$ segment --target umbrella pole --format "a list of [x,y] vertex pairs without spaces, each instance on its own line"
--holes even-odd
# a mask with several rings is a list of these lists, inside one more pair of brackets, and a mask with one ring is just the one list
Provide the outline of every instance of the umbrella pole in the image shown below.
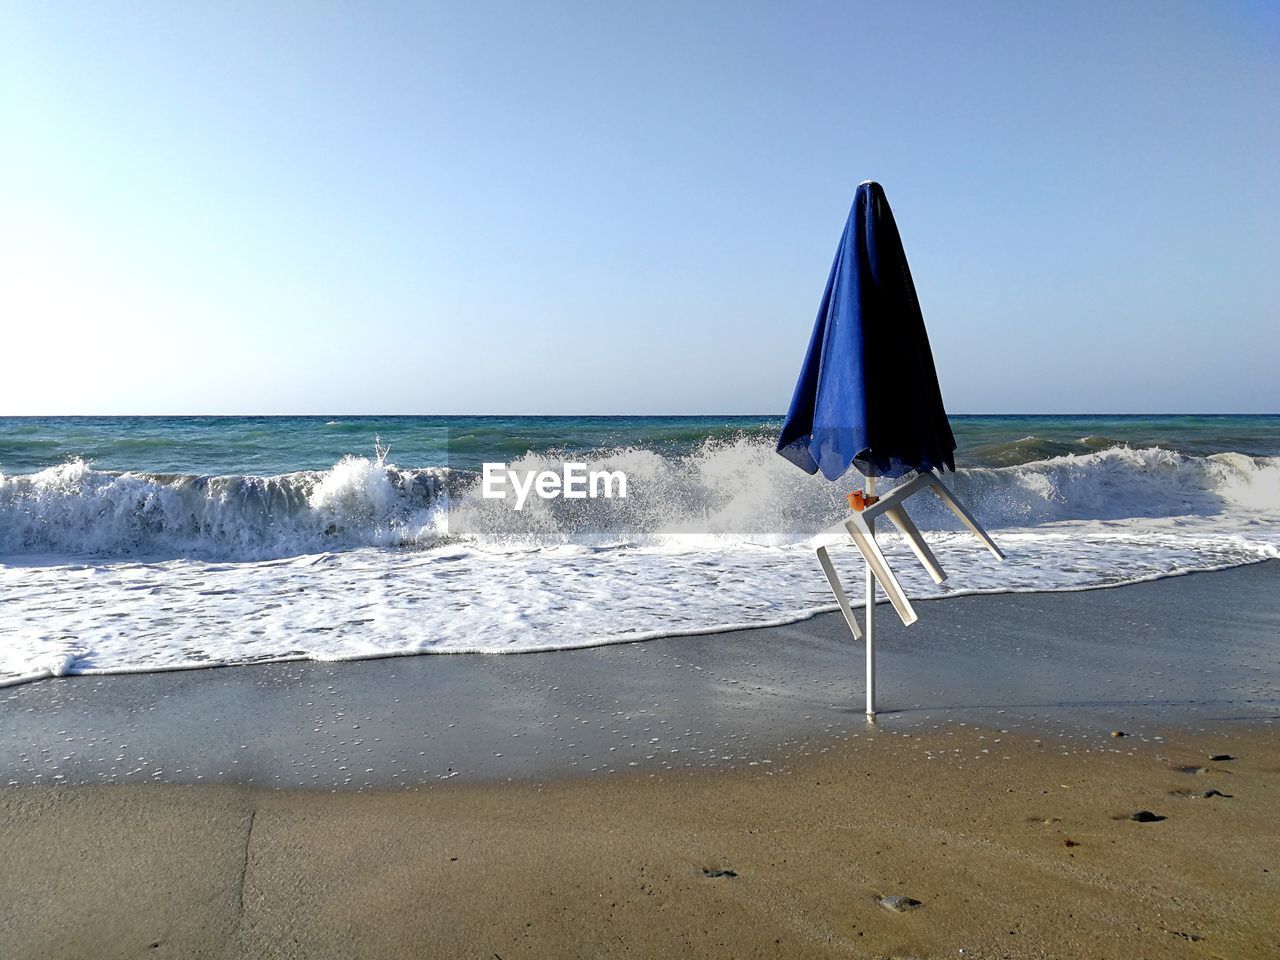
[[[866,714],[869,719],[876,715],[875,698],[875,663],[874,630],[876,580],[871,566],[868,561],[865,572],[865,661],[866,683]],[[875,495],[875,477],[867,476],[866,491],[868,495]],[[875,518],[866,520],[869,531],[874,538]]]

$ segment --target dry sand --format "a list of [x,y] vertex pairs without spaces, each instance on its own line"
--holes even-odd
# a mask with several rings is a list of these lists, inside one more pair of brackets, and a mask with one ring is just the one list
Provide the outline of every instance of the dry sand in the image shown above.
[[[918,733],[868,730],[803,755],[733,771],[618,774],[535,784],[444,784],[407,791],[354,794],[175,785],[11,789],[0,793],[5,828],[0,833],[0,950],[6,958],[217,957],[791,957],[1280,957],[1280,819],[1280,746],[1270,723],[1202,733],[1108,739],[1088,748],[968,726]],[[917,909],[894,913],[876,899],[902,895],[922,902]],[[1146,824],[1125,818],[1140,809],[1167,818]],[[1212,788],[1230,796],[1194,797]]]

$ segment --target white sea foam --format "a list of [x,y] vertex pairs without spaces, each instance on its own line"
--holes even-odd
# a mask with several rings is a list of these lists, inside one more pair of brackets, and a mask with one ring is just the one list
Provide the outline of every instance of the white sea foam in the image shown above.
[[[760,442],[707,444],[689,459],[673,460],[646,449],[617,450],[590,461],[593,469],[624,469],[634,491],[627,501],[532,501],[521,514],[477,496],[473,480],[348,457],[327,471],[266,477],[179,477],[98,472],[80,462],[0,481],[0,684],[62,674],[170,669],[293,658],[337,660],[411,653],[526,652],[793,621],[832,607],[805,538],[841,516],[844,487],[805,477]],[[892,534],[884,539],[911,596],[1097,587],[1280,557],[1280,460],[1226,453],[1196,459],[1168,451],[1118,448],[1008,467],[964,470],[953,479],[958,492],[990,527],[1010,558],[996,565],[928,494],[913,502],[912,511],[952,578],[936,588]],[[551,459],[530,454],[513,468],[551,468]],[[855,577],[854,553],[844,550],[837,559]]]
[[0,476],[0,557],[41,552],[123,558],[192,557],[231,560],[269,559],[331,549],[428,541],[436,538],[442,470],[401,470],[366,458],[346,457],[326,472],[302,472],[265,477],[140,474],[97,471],[78,459],[31,475]]

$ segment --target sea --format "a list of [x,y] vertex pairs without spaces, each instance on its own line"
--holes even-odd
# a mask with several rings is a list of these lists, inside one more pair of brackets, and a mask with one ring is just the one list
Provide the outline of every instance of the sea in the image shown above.
[[[399,655],[528,653],[796,622],[835,607],[808,541],[844,517],[846,494],[866,484],[855,471],[835,483],[807,475],[774,452],[780,416],[586,417],[330,417],[114,417],[0,418],[0,686],[71,674],[118,674],[301,659],[336,661]],[[936,586],[890,528],[881,541],[908,594],[917,599],[960,594],[1093,589],[1280,558],[1280,416],[974,416],[953,416],[958,471],[946,481],[1008,554],[998,563],[928,492],[911,499],[908,509],[950,577]],[[523,509],[482,496],[482,464],[499,462],[519,471],[559,470],[566,461],[627,476],[626,498],[529,499]],[[861,583],[858,554],[836,549],[836,563],[854,585]]]

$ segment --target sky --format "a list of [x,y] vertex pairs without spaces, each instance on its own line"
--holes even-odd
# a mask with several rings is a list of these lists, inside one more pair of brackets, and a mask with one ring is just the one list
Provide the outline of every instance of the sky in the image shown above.
[[0,414],[760,414],[786,410],[855,186],[868,178],[884,184],[911,262],[949,412],[1280,412],[1280,7],[1273,3],[392,3],[0,3]]

